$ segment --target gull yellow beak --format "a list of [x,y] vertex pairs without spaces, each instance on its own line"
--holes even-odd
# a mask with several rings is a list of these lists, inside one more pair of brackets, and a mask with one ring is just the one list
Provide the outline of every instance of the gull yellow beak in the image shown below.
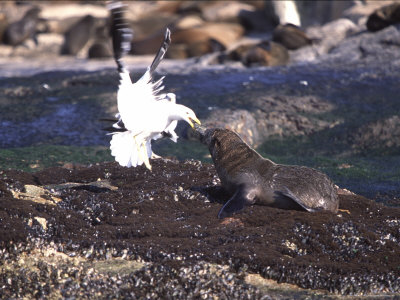
[[199,119],[195,117],[196,118],[189,118],[190,122],[189,123],[192,128],[194,128],[194,125],[192,121],[196,122],[197,124],[201,125],[201,123]]

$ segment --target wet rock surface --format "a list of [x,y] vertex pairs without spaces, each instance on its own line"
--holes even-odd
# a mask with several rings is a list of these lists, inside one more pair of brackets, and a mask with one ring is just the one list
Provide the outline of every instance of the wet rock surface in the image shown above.
[[[237,131],[245,141],[254,146],[264,155],[285,164],[296,164],[327,168],[325,172],[344,187],[372,199],[377,199],[384,194],[389,194],[398,199],[400,190],[398,183],[399,173],[397,168],[399,155],[398,126],[397,112],[400,111],[397,88],[400,76],[397,60],[382,56],[373,56],[362,60],[346,63],[327,62],[316,64],[300,64],[284,67],[247,69],[242,67],[206,67],[195,61],[181,62],[166,60],[158,75],[166,75],[166,91],[178,94],[177,102],[192,107],[205,126],[219,126]],[[22,155],[13,158],[9,153],[16,147],[32,147],[33,151],[51,145],[70,147],[91,147],[106,154],[95,160],[79,156],[88,150],[77,149],[77,155],[64,157],[63,151],[51,149],[49,153],[38,153],[32,157],[29,167],[39,165],[43,159],[54,157],[52,165],[60,165],[76,162],[83,163],[113,160],[108,151],[110,137],[101,130],[108,125],[98,119],[111,117],[117,112],[116,101],[117,76],[114,68],[91,72],[85,71],[52,71],[24,77],[9,77],[0,80],[0,146],[5,148],[0,163],[7,167],[14,160],[24,160],[29,154],[28,150]],[[194,158],[207,161],[207,151],[202,149],[189,127],[179,123],[177,132],[181,137],[177,144],[160,141],[154,145],[155,153],[164,156],[174,156],[180,159]],[[136,67],[131,74],[136,80],[148,63],[142,61],[139,66],[134,58],[128,65]],[[94,66],[100,68],[108,65],[103,62]]]
[[[385,126],[388,132],[397,132],[397,124],[395,112],[399,110],[396,94],[396,84],[400,76],[397,66],[399,60],[394,60],[394,65],[389,65],[387,60],[380,62],[379,58],[376,62],[360,61],[338,65],[331,63],[274,68],[256,68],[252,69],[234,68],[202,67],[195,63],[175,64],[171,61],[167,72],[161,71],[159,76],[166,75],[166,90],[178,94],[178,102],[193,108],[205,124],[211,126],[225,126],[236,131],[244,137],[252,135],[248,140],[253,145],[260,145],[272,136],[310,135],[331,128],[334,135],[343,135],[346,130],[349,136],[355,130],[365,131],[363,126],[370,123],[368,128]],[[103,125],[98,119],[112,116],[117,112],[116,101],[117,75],[114,68],[101,71],[91,72],[46,72],[29,77],[5,78],[0,80],[1,113],[0,143],[2,147],[18,147],[50,142],[67,145],[107,145],[109,139],[101,129]],[[369,135],[362,135],[366,141],[347,139],[348,143],[357,148],[362,142],[381,147],[383,140],[392,139],[390,135],[384,134],[378,139]],[[134,80],[140,77],[142,69],[132,72]],[[186,136],[187,127],[177,128],[181,135]],[[397,140],[392,143],[383,143],[390,146],[398,144]]]
[[[290,295],[306,298],[307,292],[291,288],[289,292],[264,291],[249,279],[250,274],[258,274],[263,278],[294,284],[303,288],[321,290],[315,293],[329,297],[328,292],[336,294],[390,294],[400,292],[400,261],[398,255],[400,247],[400,209],[388,207],[339,189],[340,207],[349,211],[336,214],[289,211],[254,205],[228,219],[220,220],[215,217],[222,203],[230,197],[221,189],[213,166],[192,160],[183,162],[172,160],[158,159],[153,161],[153,173],[143,168],[123,168],[114,163],[105,163],[72,169],[57,167],[34,173],[15,171],[2,171],[0,175],[1,256],[0,279],[2,297],[9,298],[58,296],[62,297],[94,295],[128,297],[206,298],[216,296],[223,298],[260,298],[264,295],[280,298]],[[32,185],[45,190],[41,195],[49,202],[40,202],[24,197],[18,197],[17,193],[32,191]],[[54,196],[61,201],[50,201]]]

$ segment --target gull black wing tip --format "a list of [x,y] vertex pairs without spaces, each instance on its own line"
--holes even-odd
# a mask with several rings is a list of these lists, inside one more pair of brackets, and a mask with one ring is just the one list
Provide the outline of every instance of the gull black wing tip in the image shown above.
[[156,55],[150,67],[148,68],[151,76],[161,61],[164,57],[167,51],[169,46],[171,43],[171,32],[168,27],[167,27],[164,35],[164,39],[157,54]]
[[130,52],[131,48],[131,43],[133,36],[133,30],[129,26],[124,17],[127,5],[126,5],[119,1],[113,1],[109,3],[108,2],[107,7],[111,13],[111,22],[110,35],[112,36],[112,40],[114,57],[115,61],[116,61],[119,73],[121,73],[124,67],[121,60],[123,56]]

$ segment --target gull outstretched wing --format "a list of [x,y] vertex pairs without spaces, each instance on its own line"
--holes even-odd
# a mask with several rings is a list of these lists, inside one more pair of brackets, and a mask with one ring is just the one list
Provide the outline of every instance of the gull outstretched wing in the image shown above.
[[[164,77],[154,82],[152,77],[155,69],[163,58],[171,41],[169,28],[167,29],[163,40],[159,50],[155,58],[152,63],[147,69],[145,73],[137,82],[133,83],[130,82],[129,72],[124,67],[120,75],[121,79],[117,95],[118,103],[118,109],[121,117],[127,129],[132,130],[137,133],[140,133],[140,127],[144,126],[145,128],[148,119],[141,111],[149,109],[155,106],[154,101],[165,100],[166,94],[159,93],[164,89],[163,82]],[[140,110],[136,109],[140,106]]]
[[[117,96],[119,114],[119,118],[118,122],[123,122],[125,126],[128,130],[132,130],[136,133],[141,133],[140,127],[145,126],[146,120],[141,111],[146,110],[146,106],[153,106],[152,101],[164,100],[167,94],[159,94],[163,89],[163,77],[154,82],[152,77],[155,70],[163,58],[171,42],[170,34],[170,30],[166,29],[163,41],[153,61],[144,74],[136,83],[132,83],[129,72],[125,67],[122,59],[130,50],[133,33],[124,18],[126,6],[120,2],[111,2],[108,6],[111,12],[111,31],[113,44],[114,58],[116,62],[120,79]],[[136,108],[141,107],[141,109]]]
[[178,137],[174,131],[178,120],[184,120],[193,127],[193,122],[200,123],[195,114],[190,108],[175,103],[175,93],[160,93],[163,89],[163,78],[153,82],[153,74],[164,56],[171,42],[171,30],[166,29],[163,41],[154,59],[143,75],[137,82],[133,83],[127,70],[124,66],[122,58],[131,48],[132,31],[128,29],[127,24],[124,20],[123,15],[125,6],[118,2],[109,6],[112,16],[111,30],[113,37],[114,56],[117,66],[120,79],[117,96],[118,111],[115,122],[110,129],[112,136],[110,144],[111,153],[120,165],[129,167],[144,164],[151,170],[149,159],[152,155],[151,141],[167,135],[176,142]]

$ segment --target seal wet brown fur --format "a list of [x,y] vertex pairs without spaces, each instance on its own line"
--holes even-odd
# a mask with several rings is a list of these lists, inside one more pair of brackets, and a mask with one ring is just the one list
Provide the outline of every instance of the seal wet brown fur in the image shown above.
[[41,9],[35,6],[28,10],[22,19],[11,24],[5,29],[3,37],[3,43],[8,45],[15,46],[20,45],[28,39],[32,38],[37,46],[38,42],[36,36],[37,28],[39,21],[39,16]]
[[219,212],[218,217],[223,218],[227,217],[247,206],[255,203],[284,209],[291,209],[304,210],[312,212],[324,210],[338,212],[338,196],[334,185],[327,175],[309,167],[277,164],[268,159],[264,158],[242,140],[235,132],[225,129],[208,129],[200,132],[202,141],[208,146],[216,169],[224,189],[232,195]]

